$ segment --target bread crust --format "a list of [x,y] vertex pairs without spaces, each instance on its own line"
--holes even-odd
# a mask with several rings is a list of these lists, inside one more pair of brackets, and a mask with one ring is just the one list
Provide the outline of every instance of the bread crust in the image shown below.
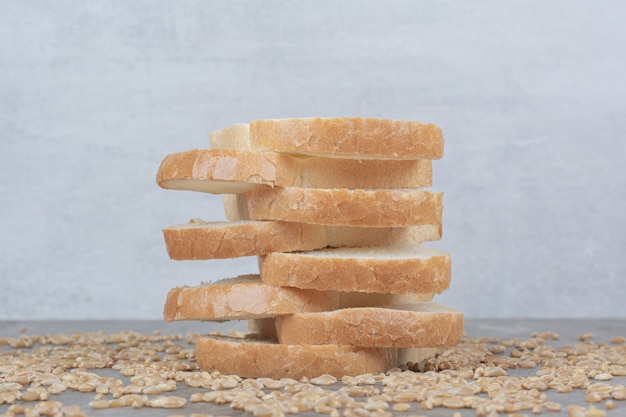
[[440,126],[410,121],[370,118],[340,117],[332,118],[304,118],[255,120],[250,123],[250,144],[253,149],[312,155],[331,155],[335,157],[351,157],[391,159],[438,159],[442,157],[444,141]]
[[316,313],[300,313],[276,318],[276,332],[279,343],[290,344],[333,344],[370,347],[409,347],[430,348],[451,346],[459,342],[463,334],[463,315],[454,309],[430,302],[384,307],[367,307],[343,309],[333,311]]
[[257,187],[239,196],[243,201],[239,204],[245,204],[250,220],[278,220],[335,226],[378,227],[396,227],[432,224],[441,224],[442,214],[442,193],[426,191],[421,189],[371,190],[353,189],[311,189],[296,187]]
[[[449,254],[443,251],[419,245],[399,245],[393,246],[369,248],[349,248],[327,249],[316,251],[292,253],[271,253],[260,257],[260,277],[266,284],[327,291],[365,292],[399,294],[440,294],[449,287],[451,279],[451,262]],[[397,256],[400,249],[405,255]]]
[[357,375],[367,373],[377,374],[386,371],[395,365],[396,361],[395,349],[362,348],[353,346],[323,345],[309,345],[303,344],[291,345],[281,344],[250,338],[240,338],[224,336],[207,335],[198,338],[196,342],[196,361],[201,369],[208,372],[217,371],[223,374],[235,374],[243,378],[256,378],[267,377],[276,379],[285,378],[300,379],[304,377],[312,378],[326,373],[339,378],[348,375]]
[[262,283],[258,275],[247,275],[231,279],[221,280],[211,284],[206,284],[193,287],[186,286],[173,288],[168,294],[164,308],[164,321],[198,320],[205,321],[219,321],[268,318],[283,314],[292,314],[298,312],[327,311],[338,307],[338,296],[334,294],[323,294],[317,291],[274,286]]
[[272,252],[304,251],[322,248],[327,245],[326,229],[317,226],[300,223],[274,221],[204,222],[200,220],[193,220],[187,224],[173,226],[163,229],[163,234],[167,251],[171,259],[178,260],[200,260],[233,258],[260,255]]

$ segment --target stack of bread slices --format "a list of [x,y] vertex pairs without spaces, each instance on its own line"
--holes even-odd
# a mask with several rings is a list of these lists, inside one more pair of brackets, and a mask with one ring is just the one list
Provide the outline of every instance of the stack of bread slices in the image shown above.
[[259,273],[171,289],[163,313],[166,321],[185,320],[217,321],[247,320],[251,333],[243,337],[204,335],[196,341],[196,359],[201,369],[246,377],[299,378],[328,374],[338,376],[383,372],[402,363],[421,361],[439,348],[456,344],[463,334],[463,315],[455,309],[433,302],[433,296],[448,289],[451,277],[450,254],[421,243],[441,239],[442,193],[426,190],[432,183],[432,160],[443,156],[443,136],[439,126],[410,121],[355,118],[266,119],[230,126],[211,133],[210,148],[171,154],[163,160],[157,174],[157,183],[165,189],[188,190],[224,195],[225,222],[208,222],[197,219],[163,229],[168,254],[174,260],[201,260],[259,256]]

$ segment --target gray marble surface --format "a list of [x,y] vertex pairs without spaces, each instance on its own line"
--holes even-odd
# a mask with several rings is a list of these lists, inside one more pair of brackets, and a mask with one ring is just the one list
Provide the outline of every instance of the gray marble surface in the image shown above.
[[[557,332],[560,336],[559,340],[549,342],[558,347],[576,342],[581,334],[590,332],[594,334],[594,342],[607,342],[614,336],[626,336],[626,322],[622,319],[590,320],[518,320],[483,319],[466,321],[466,332],[469,337],[489,336],[504,339],[527,339],[535,332]],[[84,332],[96,332],[101,331],[108,333],[131,330],[141,333],[152,333],[156,331],[166,334],[193,332],[224,331],[233,328],[243,330],[242,322],[220,324],[191,322],[166,323],[159,321],[4,321],[0,322],[0,337],[14,337],[23,334],[32,334]],[[204,413],[216,415],[247,415],[223,405],[220,406],[206,403],[188,403],[183,410],[165,410],[144,408],[136,410],[126,408],[120,409],[90,410],[89,416],[167,416],[175,414],[190,415],[194,413]],[[566,406],[570,404],[578,404],[589,408],[590,404],[584,401],[584,391],[575,390],[568,394],[561,394],[551,391],[547,391],[548,398],[563,405],[564,409],[560,412],[545,412],[541,415],[560,417],[567,416]],[[69,390],[55,398],[66,404],[80,404],[85,410],[89,410],[88,402],[93,399],[94,393],[68,392]],[[394,413],[400,416],[414,414],[432,417],[452,417],[455,410],[443,409],[423,410],[414,403],[410,412],[404,413]],[[177,391],[168,394],[189,398],[195,390],[178,383]],[[616,408],[609,412],[608,416],[622,416],[626,411],[624,402],[616,401]],[[101,375],[121,377],[117,371],[106,369],[93,371]],[[509,375],[530,376],[529,370],[514,369],[509,371]],[[616,377],[610,383],[614,385],[618,384],[626,385],[626,377]],[[460,410],[462,417],[476,416],[472,410]],[[309,416],[323,415],[310,412],[302,415]],[[6,411],[7,406],[0,406],[0,414]],[[0,351],[9,349],[5,346],[0,346]],[[603,402],[595,406],[604,409]],[[335,388],[341,385],[336,383]]]
[[296,2],[268,1],[157,0],[153,1],[0,0],[0,280],[2,284],[0,319],[159,319],[167,291],[174,286],[199,283],[256,271],[255,258],[207,262],[176,262],[168,260],[160,229],[196,218],[223,220],[220,197],[159,189],[153,181],[160,161],[169,153],[208,146],[208,132],[231,124],[261,118],[320,116],[364,116],[417,120],[441,125],[446,139],[444,158],[434,164],[434,189],[444,192],[443,240],[435,244],[453,254],[452,287],[438,299],[473,317],[626,317],[626,256],[626,202],[624,164],[626,157],[626,53],[626,3],[618,0],[442,1],[309,0]]

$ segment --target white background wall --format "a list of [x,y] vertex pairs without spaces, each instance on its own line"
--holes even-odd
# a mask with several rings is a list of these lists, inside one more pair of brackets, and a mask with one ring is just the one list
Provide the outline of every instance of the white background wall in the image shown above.
[[179,262],[168,260],[160,228],[193,218],[223,219],[220,197],[159,189],[153,180],[160,161],[167,153],[208,146],[208,132],[230,124],[260,118],[349,115],[417,120],[442,125],[446,139],[444,158],[434,164],[435,188],[445,192],[444,239],[436,244],[453,254],[452,288],[437,300],[460,309],[470,317],[626,317],[626,178],[623,167],[626,161],[626,3],[618,1],[308,1],[301,2],[219,1],[0,1],[0,319],[83,318],[159,318],[169,288],[256,271],[254,258],[227,261]]

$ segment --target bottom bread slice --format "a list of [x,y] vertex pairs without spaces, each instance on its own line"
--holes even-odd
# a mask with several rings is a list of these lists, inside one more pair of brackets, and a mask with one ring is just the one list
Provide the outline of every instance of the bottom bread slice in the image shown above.
[[371,307],[349,308],[326,312],[312,313],[300,313],[276,317],[276,331],[278,342],[288,344],[333,344],[372,347],[414,347],[424,348],[452,346],[459,342],[463,334],[464,322],[463,314],[452,308],[433,302],[424,302],[405,305],[399,305],[384,307]]
[[304,377],[312,378],[324,374],[329,374],[339,378],[347,375],[374,374],[384,372],[396,365],[397,358],[395,349],[362,348],[353,346],[323,345],[309,345],[305,344],[291,345],[280,344],[251,336],[241,337],[208,335],[199,337],[196,341],[196,361],[201,369],[208,372],[217,371],[223,374],[235,374],[243,378],[259,378],[266,377],[275,379],[286,378],[300,379]]

